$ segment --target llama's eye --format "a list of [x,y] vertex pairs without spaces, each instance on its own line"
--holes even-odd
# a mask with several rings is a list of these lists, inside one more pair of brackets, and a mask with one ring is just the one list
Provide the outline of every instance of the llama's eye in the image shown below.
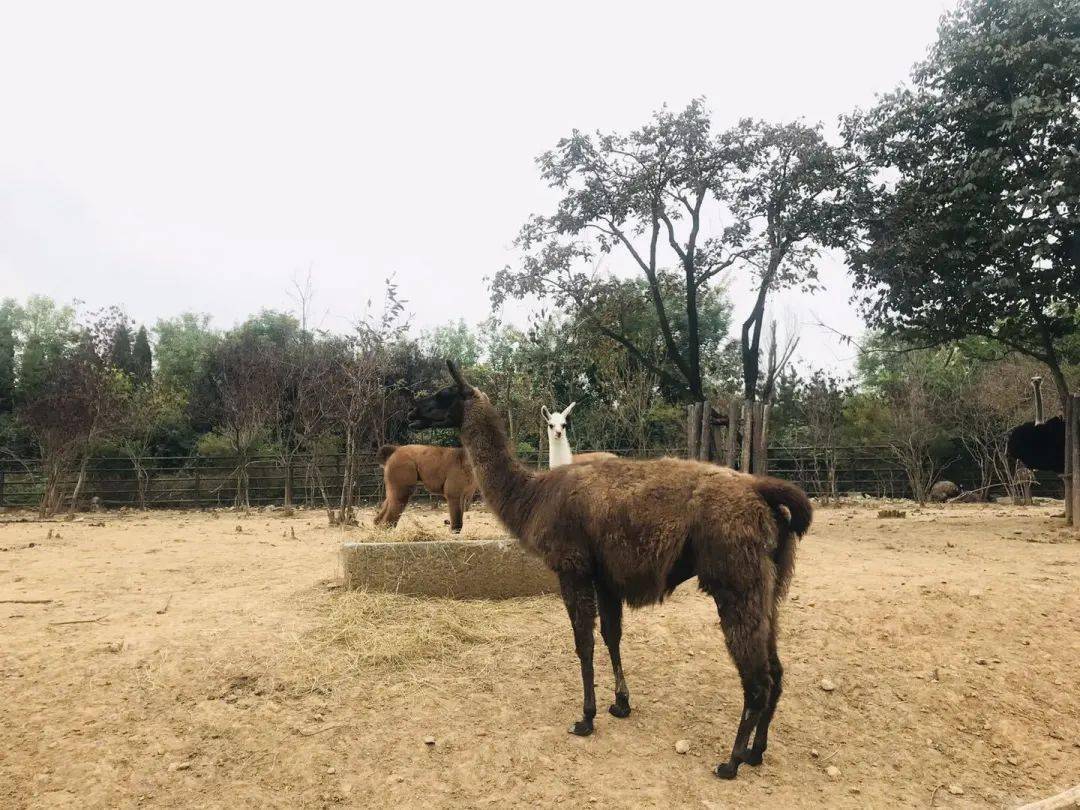
[[551,423],[548,424],[549,428],[554,428],[554,425]]

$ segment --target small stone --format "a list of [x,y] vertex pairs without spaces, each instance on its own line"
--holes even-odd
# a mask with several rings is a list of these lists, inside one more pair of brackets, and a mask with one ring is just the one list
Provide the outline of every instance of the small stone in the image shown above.
[[954,784],[948,785],[948,792],[952,795],[960,796],[964,794],[964,790],[960,785]]
[[841,775],[841,771],[836,765],[831,765],[826,768],[826,774],[831,778],[836,779]]
[[1007,756],[1006,760],[1008,764],[1015,766],[1019,764],[1018,758],[1014,756]]
[[810,754],[812,758],[818,758],[820,755],[817,749],[811,749]]
[[433,736],[428,736],[423,739],[426,746],[434,746],[436,743],[436,738]]
[[823,691],[830,692],[834,691],[837,688],[834,682],[828,678],[823,678],[820,682],[819,686]]
[[326,769],[326,773],[332,775],[332,774],[336,774],[336,768],[332,767],[329,767]]
[[686,754],[690,751],[691,745],[689,740],[683,739],[679,739],[675,744],[675,749],[676,753],[681,754]]
[[183,771],[188,770],[192,767],[190,762],[174,762],[169,764],[168,769],[170,772]]
[[990,664],[989,660],[985,658],[977,658],[975,663],[985,666]]
[[968,591],[968,597],[978,597],[982,595],[981,590],[977,588],[973,588]]

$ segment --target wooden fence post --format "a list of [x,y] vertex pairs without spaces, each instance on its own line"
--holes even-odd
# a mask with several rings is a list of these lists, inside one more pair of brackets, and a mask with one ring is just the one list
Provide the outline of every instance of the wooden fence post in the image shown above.
[[702,403],[693,403],[687,406],[687,459],[697,459],[699,451],[701,423],[701,411]]
[[711,461],[713,457],[711,445],[712,435],[711,427],[713,410],[711,405],[708,401],[701,403],[700,431],[699,436],[699,453],[698,458],[702,461]]
[[742,438],[741,457],[739,469],[744,472],[751,472],[751,463],[753,443],[754,418],[754,404],[752,400],[744,400],[742,408]]
[[725,462],[727,467],[735,469],[738,452],[738,440],[740,421],[740,401],[733,396],[729,403],[728,416],[728,430]]
[[1071,475],[1068,484],[1067,495],[1071,495],[1071,517],[1073,526],[1080,526],[1080,476],[1078,472],[1080,468],[1080,394],[1071,394],[1070,439],[1067,449],[1071,458]]
[[1075,525],[1072,493],[1074,489],[1073,482],[1073,468],[1072,448],[1075,443],[1074,438],[1074,427],[1075,405],[1073,394],[1066,398],[1064,415],[1065,426],[1064,468],[1062,478],[1064,489],[1065,515],[1066,525]]
[[755,422],[753,456],[753,474],[758,475],[765,475],[768,470],[767,447],[768,434],[769,406],[764,402],[755,403]]

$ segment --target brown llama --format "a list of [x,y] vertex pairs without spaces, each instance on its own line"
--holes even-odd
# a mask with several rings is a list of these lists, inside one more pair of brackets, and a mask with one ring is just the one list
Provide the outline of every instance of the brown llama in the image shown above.
[[418,483],[422,483],[431,494],[445,497],[448,505],[451,531],[458,534],[462,529],[464,512],[475,494],[477,486],[465,450],[461,448],[420,445],[385,445],[379,448],[376,457],[384,472],[385,499],[374,521],[377,526],[396,526]]
[[447,361],[455,384],[415,403],[412,423],[418,427],[458,427],[484,501],[527,550],[539,556],[557,575],[572,627],[584,687],[583,717],[569,731],[582,737],[592,733],[596,709],[593,675],[594,623],[599,611],[601,633],[611,656],[616,696],[608,711],[620,719],[630,714],[629,694],[621,663],[620,646],[623,602],[633,607],[660,602],[680,584],[696,574],[700,586],[716,603],[727,646],[741,676],[744,704],[730,758],[713,769],[717,777],[734,778],[741,763],[760,765],[767,743],[768,730],[781,692],[782,668],[776,649],[777,609],[793,575],[796,539],[809,529],[813,507],[798,487],[774,478],[750,476],[705,463],[668,458],[648,461],[606,459],[533,473],[512,456],[502,422],[487,396],[467,383],[456,366]]

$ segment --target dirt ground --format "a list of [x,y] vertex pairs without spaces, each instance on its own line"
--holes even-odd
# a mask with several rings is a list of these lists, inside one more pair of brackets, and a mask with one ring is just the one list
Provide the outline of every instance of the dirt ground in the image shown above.
[[[568,622],[558,598],[469,603],[341,593],[337,552],[344,535],[318,512],[117,513],[42,523],[7,513],[0,524],[0,807],[255,806],[489,807],[574,805],[664,807],[1011,807],[1080,783],[1080,542],[1062,527],[1060,504],[1022,508],[980,504],[908,510],[906,519],[878,519],[875,503],[817,510],[815,527],[802,544],[791,599],[784,606],[781,651],[788,677],[763,767],[742,769],[736,782],[719,782],[709,771],[729,750],[741,702],[737,677],[726,655],[713,604],[688,583],[665,605],[627,613],[623,655],[635,711],[626,721],[601,713],[594,736],[582,740],[565,732],[580,710],[579,676]],[[444,511],[413,505],[405,519],[444,533]],[[613,680],[597,634],[597,691],[606,706]],[[472,537],[499,533],[491,516],[475,509],[465,517]],[[692,745],[684,756],[673,749],[680,738]]]

